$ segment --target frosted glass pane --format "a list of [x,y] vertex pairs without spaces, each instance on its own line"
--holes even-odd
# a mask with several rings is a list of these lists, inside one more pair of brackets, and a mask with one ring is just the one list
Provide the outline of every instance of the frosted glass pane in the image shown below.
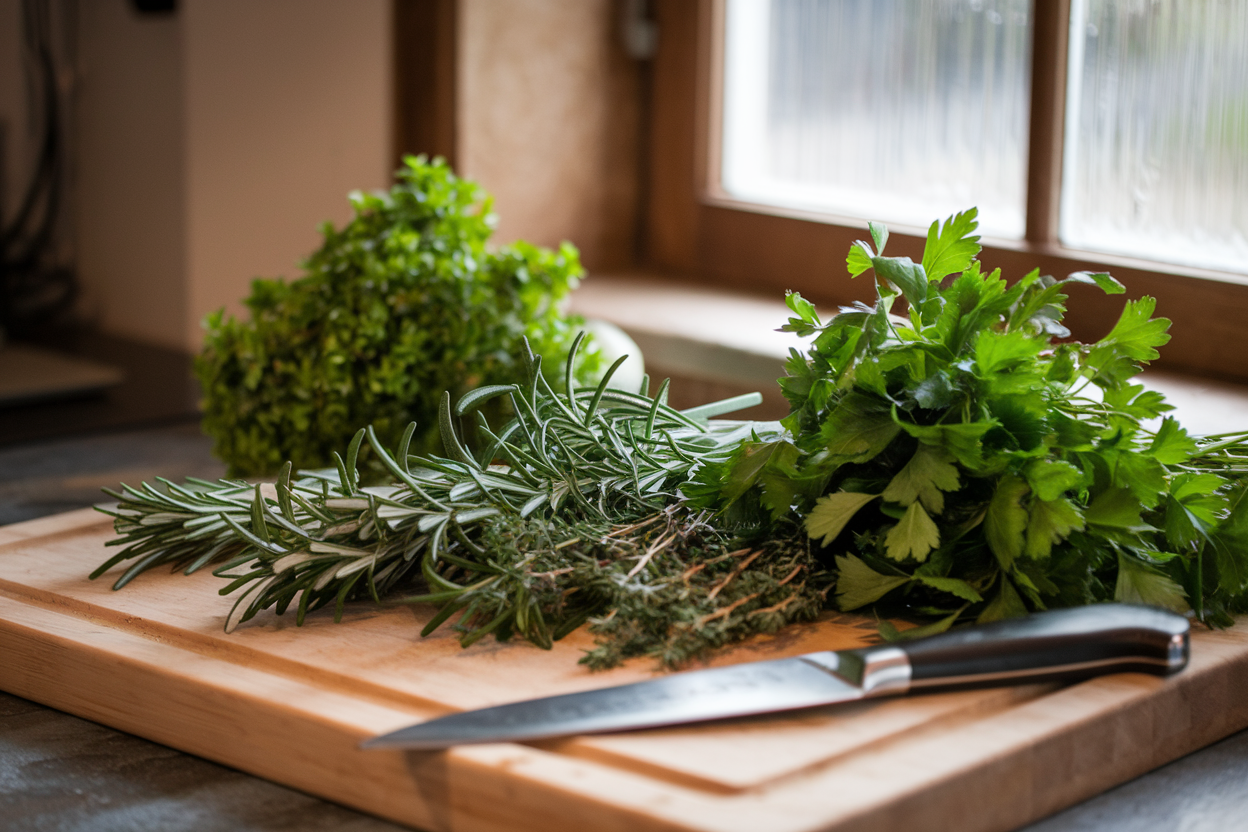
[[925,226],[934,218],[978,205],[983,232],[1014,239],[1023,235],[1030,78],[1030,2],[1026,0],[728,0],[727,11],[722,185],[740,199],[849,216]]
[[1061,239],[1072,247],[1241,272],[1248,271],[1248,2],[1237,0],[1086,0],[1073,6]]

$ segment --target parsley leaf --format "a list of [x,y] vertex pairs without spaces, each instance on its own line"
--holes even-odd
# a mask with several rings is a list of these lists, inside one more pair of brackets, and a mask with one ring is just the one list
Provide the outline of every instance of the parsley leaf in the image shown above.
[[1152,566],[1120,551],[1117,558],[1118,572],[1114,595],[1116,601],[1158,606],[1182,613],[1188,612],[1189,606],[1186,595],[1182,587],[1171,578]]
[[1084,519],[1078,508],[1066,498],[1059,498],[1051,500],[1036,499],[1029,508],[1023,552],[1026,556],[1036,559],[1047,558],[1050,554],[1052,546],[1064,540],[1074,531],[1081,531],[1085,528]]
[[1163,420],[1148,449],[1149,454],[1161,464],[1172,465],[1184,463],[1194,455],[1197,449],[1196,443],[1174,418],[1168,417]]
[[836,585],[837,602],[840,609],[846,611],[857,609],[875,602],[894,589],[909,582],[909,577],[892,575],[883,575],[870,568],[864,561],[854,555],[841,555],[836,558],[838,574]]
[[1168,331],[1171,322],[1164,318],[1151,318],[1156,304],[1155,298],[1145,297],[1135,301],[1127,301],[1116,325],[1104,338],[1092,345],[1085,363],[1096,371],[1094,380],[1105,386],[1117,386],[1138,372],[1140,362],[1152,361],[1160,355],[1156,349],[1171,340]]
[[823,537],[822,545],[827,546],[839,535],[845,526],[862,507],[881,495],[846,492],[838,492],[820,497],[806,517],[805,524],[809,536],[813,538]]
[[1026,480],[1038,499],[1044,501],[1051,501],[1059,499],[1060,495],[1074,488],[1083,481],[1084,475],[1080,469],[1063,460],[1038,459],[1029,463],[1025,470]]
[[1066,282],[1087,284],[1098,286],[1107,294],[1122,294],[1126,291],[1124,286],[1109,274],[1081,271],[1069,274]]
[[910,460],[889,483],[882,496],[884,500],[908,506],[919,499],[930,514],[940,514],[944,508],[944,497],[942,492],[956,490],[959,486],[959,474],[950,454],[942,449],[921,443]]
[[846,262],[851,278],[855,278],[872,268],[872,262],[874,254],[866,243],[858,240],[850,249]]
[[977,618],[977,623],[985,623],[1025,615],[1028,610],[1011,581],[1002,573],[1000,577],[1000,585],[998,591],[991,601],[983,610]]
[[924,584],[940,591],[949,593],[972,603],[977,603],[983,600],[982,596],[967,582],[962,579],[915,574],[915,579]]
[[938,528],[919,502],[914,502],[909,507],[899,522],[887,533],[885,541],[888,557],[900,561],[909,558],[922,562],[931,550],[939,546],[940,537]]
[[970,469],[977,469],[983,465],[982,452],[982,439],[989,431],[998,426],[996,420],[985,420],[972,422],[957,422],[948,424],[926,425],[915,425],[900,421],[900,427],[911,436],[926,444],[947,450],[958,462]]
[[830,454],[856,462],[866,462],[885,449],[900,431],[900,427],[893,421],[890,410],[877,398],[869,394],[852,392],[841,400],[829,415],[819,434]]
[[1085,511],[1085,519],[1088,524],[1129,531],[1142,531],[1150,528],[1141,518],[1142,505],[1134,498],[1130,490],[1123,488],[1109,488],[1094,498]]
[[938,221],[934,221],[928,231],[922,266],[928,278],[933,281],[939,281],[951,274],[962,272],[970,266],[972,260],[980,252],[979,237],[974,234],[977,227],[977,208],[972,208],[946,220],[943,226]]
[[927,296],[928,286],[928,279],[921,265],[915,263],[908,257],[895,258],[877,257],[871,261],[877,275],[895,285],[912,307],[918,307],[922,305]]
[[1012,474],[1000,478],[994,491],[984,520],[985,534],[990,548],[1003,568],[1009,569],[1015,560],[1023,552],[1024,534],[1030,517],[1020,501],[1029,491],[1026,482]]

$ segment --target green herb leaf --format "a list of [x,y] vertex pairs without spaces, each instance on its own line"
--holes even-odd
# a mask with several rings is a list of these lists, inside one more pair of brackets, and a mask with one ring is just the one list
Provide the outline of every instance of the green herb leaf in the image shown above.
[[779,331],[785,331],[794,332],[802,336],[808,336],[817,332],[822,326],[814,306],[795,292],[786,292],[785,303],[797,317],[790,317],[786,324],[781,327]]
[[958,472],[950,454],[943,449],[920,443],[910,460],[889,483],[882,496],[884,500],[909,506],[918,498],[930,514],[940,514],[944,508],[944,496],[942,492],[956,490],[960,483]]
[[983,600],[982,596],[967,582],[958,578],[940,577],[916,574],[915,580],[940,591],[952,594],[971,603],[978,603]]
[[1029,510],[1023,552],[1027,556],[1034,559],[1041,559],[1049,557],[1052,546],[1064,540],[1074,531],[1081,531],[1085,528],[1084,519],[1078,508],[1065,498],[1051,500],[1037,499],[1033,501]]
[[1020,503],[1030,490],[1026,482],[1014,475],[1006,475],[999,479],[995,488],[984,519],[985,535],[990,548],[1002,567],[1008,570],[1023,551],[1024,535],[1029,519],[1028,511]]
[[836,492],[819,498],[806,517],[805,525],[809,538],[822,538],[821,545],[828,546],[841,532],[845,526],[862,507],[881,495],[846,492]]
[[883,575],[870,568],[864,561],[854,555],[841,555],[836,557],[837,571],[836,594],[838,605],[844,611],[854,610],[875,602],[894,589],[907,583],[909,579],[904,576]]
[[1180,585],[1154,567],[1124,553],[1118,555],[1118,575],[1114,593],[1115,600],[1125,603],[1143,604],[1162,607],[1184,614],[1190,607],[1185,593]]
[[1011,581],[1002,573],[1000,577],[1000,583],[998,591],[991,601],[978,616],[977,623],[981,624],[1011,618],[1020,617],[1027,614],[1028,610]]
[[1236,485],[1227,500],[1228,510],[1227,516],[1217,529],[1212,541],[1218,576],[1219,588],[1232,595],[1242,593],[1248,588],[1248,498],[1248,485],[1241,482]]
[[846,262],[851,278],[855,278],[872,268],[872,262],[874,254],[866,243],[858,241],[850,248]]
[[933,222],[929,229],[922,262],[922,267],[928,279],[935,282],[947,276],[966,270],[980,250],[979,237],[973,234],[977,227],[977,208],[972,208],[967,211],[946,219],[942,228],[939,222]]
[[1127,301],[1119,319],[1110,333],[1091,347],[1085,363],[1096,371],[1094,378],[1098,383],[1111,387],[1122,383],[1139,371],[1139,363],[1155,360],[1158,356],[1157,348],[1171,340],[1168,331],[1171,322],[1166,318],[1151,318],[1156,304],[1155,299],[1147,296],[1135,301]]
[[1145,531],[1150,528],[1141,518],[1142,505],[1134,497],[1128,488],[1109,488],[1095,497],[1085,511],[1085,520],[1090,525],[1130,531]]
[[1025,470],[1026,481],[1039,500],[1046,501],[1056,500],[1063,494],[1079,485],[1083,480],[1083,471],[1064,460],[1038,459],[1029,463]]
[[918,626],[900,630],[887,620],[881,620],[878,625],[878,630],[884,641],[891,643],[906,642],[924,638],[946,632],[956,623],[968,606],[964,605],[943,618]]
[[901,429],[893,420],[890,409],[875,397],[855,391],[844,397],[828,416],[819,433],[828,452],[835,457],[841,457],[853,462],[866,462],[885,449]]
[[920,562],[924,561],[931,550],[937,548],[940,543],[939,529],[919,502],[914,502],[909,507],[899,522],[887,533],[885,541],[887,555],[894,560],[900,561],[912,558]]
[[871,263],[877,275],[896,286],[912,307],[920,307],[927,297],[928,279],[921,265],[915,263],[907,257],[889,258],[877,256],[871,259]]
[[918,425],[901,422],[900,427],[907,433],[925,444],[948,451],[959,463],[969,469],[978,469],[983,465],[982,452],[982,438],[991,430],[999,425],[994,419],[974,422],[960,422],[932,425]]
[[1094,285],[1100,288],[1107,294],[1113,295],[1126,293],[1125,287],[1110,275],[1106,273],[1096,273],[1084,271],[1070,273],[1065,282]]
[[1184,463],[1196,453],[1197,444],[1173,417],[1166,417],[1161,423],[1155,436],[1148,449],[1149,455],[1159,462],[1166,465],[1175,465]]
[[882,256],[888,239],[889,233],[885,224],[874,222],[868,222],[868,228],[875,244],[875,248],[877,253]]

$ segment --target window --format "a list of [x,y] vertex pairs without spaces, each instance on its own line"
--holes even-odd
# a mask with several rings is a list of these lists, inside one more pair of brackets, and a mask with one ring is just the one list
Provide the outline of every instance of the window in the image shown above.
[[[1077,270],[1110,270],[1134,297],[1151,294],[1174,324],[1160,366],[1248,380],[1248,247],[1248,3],[1226,0],[684,0],[652,0],[661,36],[653,71],[646,232],[648,266],[704,282],[775,293],[793,288],[827,306],[868,298],[870,287],[845,275],[844,254],[872,218],[890,223],[890,253],[919,258],[929,220],[975,203],[983,214],[984,262],[1013,280],[1034,268],[1059,277]],[[1087,292],[1073,299],[1068,322],[1077,337],[1095,340],[1111,327],[1122,301]]]
[[[1033,3],[1017,0],[726,0],[722,187],[741,200],[917,225],[977,204],[983,233],[1016,241],[1024,239]],[[1248,273],[1248,142],[1248,4],[1213,0],[1078,0],[1071,7],[1059,240],[1071,247]],[[1061,44],[1049,41],[1038,48],[1057,51]]]
[[1027,0],[731,0],[726,4],[722,186],[728,193],[747,200],[920,226],[978,204],[982,232],[1010,239],[1024,238],[1031,33]]
[[1059,239],[1074,247],[1243,273],[1248,272],[1248,3],[1223,0],[1081,0],[1072,6],[1064,175]]

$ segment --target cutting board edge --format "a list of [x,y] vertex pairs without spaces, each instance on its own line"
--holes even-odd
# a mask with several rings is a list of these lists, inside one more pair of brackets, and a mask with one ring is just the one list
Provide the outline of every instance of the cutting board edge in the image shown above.
[[[1100,687],[1106,694],[1104,707],[1046,736],[1024,738],[1025,752],[1017,751],[1018,741],[1003,739],[1001,751],[981,757],[974,766],[955,768],[939,779],[871,806],[833,826],[817,827],[820,832],[911,832],[924,818],[941,817],[946,827],[964,832],[1006,832],[1045,818],[1182,757],[1248,727],[1248,699],[1234,693],[1248,687],[1248,653],[1241,649],[1237,655],[1218,657],[1199,673],[1169,678],[1153,692],[1124,702],[1114,700],[1112,688],[1124,682],[1116,677],[1104,677],[1061,691],[1054,700],[1036,700],[1023,707],[1061,707],[1060,694],[1078,695],[1076,688]],[[1198,717],[1207,704],[1207,684],[1212,681],[1221,690],[1223,702],[1235,706],[1219,710],[1217,719],[1202,723]],[[998,728],[997,739],[1017,727],[1022,714],[1002,712],[980,728],[988,735]],[[1157,732],[1159,713],[1168,710],[1185,718],[1179,730]],[[993,788],[993,800],[986,804],[966,800],[967,795],[983,794],[985,788]],[[1041,773],[1058,771],[1066,774],[1043,783]],[[1140,737],[1140,725],[1154,728]],[[995,816],[985,816],[984,808],[994,809]]]
[[[219,687],[209,688],[183,674],[188,662],[203,667],[228,664],[217,659],[185,653],[177,648],[113,630],[74,628],[82,620],[28,605],[19,619],[7,598],[0,598],[0,666],[5,668],[3,689],[15,695],[313,794],[406,824],[429,827],[422,806],[394,806],[404,789],[393,788],[374,795],[361,795],[359,790],[344,786],[339,793],[326,793],[325,784],[334,784],[335,777],[283,763],[291,758],[311,760],[314,769],[345,754],[359,753],[353,746],[370,733],[360,730],[353,736],[328,722],[253,695],[245,689],[246,677],[272,674],[230,666],[223,673]],[[407,786],[405,766],[392,755],[383,754],[370,759],[368,782]],[[190,712],[202,723],[207,716],[219,719],[223,731],[189,731],[184,716]],[[287,692],[312,686],[282,676],[279,680]],[[115,648],[129,639],[132,643],[126,654]],[[307,746],[328,752],[309,756]],[[170,707],[173,700],[194,711]],[[68,625],[58,632],[48,632],[54,625]],[[258,729],[269,736],[248,735]]]
[[[304,743],[292,743],[285,729],[292,716],[273,703],[244,695],[219,708],[237,724],[268,725],[269,735],[255,738],[254,745],[268,749],[259,761],[237,752],[238,746],[202,738],[198,743],[174,724],[152,726],[152,709],[126,695],[134,687],[168,688],[171,681],[181,685],[178,697],[202,697],[201,684],[178,680],[166,663],[138,660],[122,674],[117,653],[92,649],[90,627],[70,616],[46,610],[21,610],[65,619],[61,624],[81,627],[77,639],[15,624],[13,610],[0,615],[0,652],[8,667],[37,665],[55,643],[64,666],[103,681],[108,695],[74,696],[75,688],[6,682],[11,692],[398,822],[431,829],[482,830],[516,829],[516,816],[508,813],[504,824],[490,798],[507,793],[518,804],[517,789],[522,783],[533,829],[552,828],[536,811],[556,796],[565,808],[581,807],[577,814],[592,811],[597,828],[672,830],[755,828],[769,796],[751,793],[727,800],[699,824],[695,813],[719,796],[690,794],[670,783],[646,783],[646,778],[518,746],[470,749],[444,758],[450,762],[418,796],[421,806],[395,804],[413,789],[413,759],[420,760],[424,773],[438,769],[426,756],[381,752],[369,761],[376,793],[361,793],[356,782],[334,790],[332,776],[295,777],[286,760],[306,754]],[[1005,752],[953,773],[939,788],[925,787],[872,807],[854,817],[777,820],[776,829],[861,830],[913,829],[917,819],[930,818],[940,802],[976,789],[976,781],[1000,779],[1000,767],[1011,756]],[[1077,792],[1039,800],[1035,806],[1007,818],[971,817],[956,828],[981,832],[1010,829],[1042,817],[1229,734],[1248,721],[1248,704],[1202,733],[1179,734],[1162,751],[1150,740],[1148,757],[1124,766],[1101,767],[1104,779]],[[671,811],[647,812],[645,806],[603,803],[612,783],[640,788],[639,800],[665,790],[685,792]],[[1093,741],[1080,723],[1032,745],[1031,755],[1079,757]],[[1098,730],[1111,736],[1123,733],[1138,719],[1137,708],[1158,708],[1157,696],[1139,698],[1133,706],[1098,724]],[[350,753],[367,730],[350,735],[313,724],[311,729],[332,757]],[[1219,663],[1206,672],[1225,676],[1220,687],[1228,691],[1248,678],[1248,656]],[[1199,677],[1161,689],[1170,698],[1197,708]],[[560,780],[595,769],[611,781],[589,789],[563,788]],[[13,661],[17,630],[24,629],[27,644],[20,661]],[[173,646],[148,643],[143,647],[173,654],[178,652]],[[781,799],[788,789],[776,783],[770,798]],[[500,777],[498,754],[512,755]],[[811,772],[813,781],[828,777],[828,772]],[[116,687],[121,676],[130,680],[125,689]],[[301,731],[309,731],[305,713],[300,719]],[[195,656],[197,662],[220,662],[209,657]],[[555,772],[562,774],[555,783],[546,778]],[[1011,764],[1023,765],[1016,755]]]
[[[610,799],[622,793],[661,802],[677,790],[687,817],[697,817],[700,807],[715,813],[708,795],[591,762],[518,745],[475,746],[439,754],[358,750],[358,743],[377,729],[345,726],[311,709],[296,710],[246,692],[241,675],[269,676],[289,689],[304,688],[309,695],[329,695],[309,684],[260,669],[242,669],[219,658],[184,652],[180,648],[0,595],[0,668],[6,668],[0,687],[13,694],[398,823],[437,832],[550,832],[550,808],[558,802],[604,832],[709,832],[716,827],[656,816],[635,801]],[[263,729],[244,744],[206,732],[188,731],[178,712],[151,706],[143,692],[166,691],[165,700],[200,701],[232,731]],[[308,745],[318,749],[318,759],[349,759],[349,777],[334,777],[332,766],[301,775],[289,760],[309,757]],[[184,661],[225,671],[217,687],[207,689],[179,672]],[[502,792],[518,801],[516,790],[522,784],[527,813],[501,812],[494,799]],[[66,686],[57,677],[76,673],[80,683]],[[378,724],[392,725],[393,717],[380,715]],[[290,740],[298,730],[302,742]],[[361,792],[361,781],[372,787]]]

